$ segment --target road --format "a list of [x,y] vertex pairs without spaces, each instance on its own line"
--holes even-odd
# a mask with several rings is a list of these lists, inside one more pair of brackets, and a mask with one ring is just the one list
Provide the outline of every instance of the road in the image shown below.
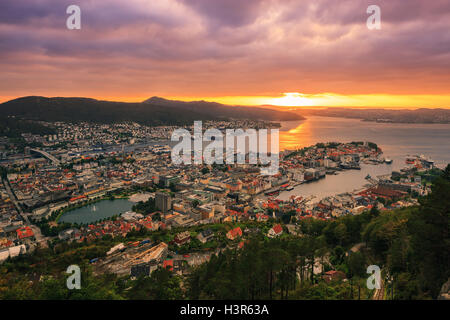
[[61,162],[58,159],[52,155],[42,150],[38,149],[30,149],[30,151],[31,151],[42,154],[45,157],[50,160],[56,165],[60,165]]
[[47,243],[45,242],[51,238],[45,237],[43,236],[39,227],[30,223],[30,222],[27,215],[25,215],[21,207],[20,206],[16,197],[10,186],[9,181],[6,179],[2,179],[2,181],[12,202],[13,202],[19,214],[25,222],[25,226],[30,226],[31,230],[32,229],[35,236],[36,241],[40,243]]
[[24,219],[27,223],[29,223],[28,218],[24,216],[23,215],[23,211],[18,202],[17,198],[11,188],[9,183],[8,179],[2,179],[2,181],[9,196],[11,200],[14,204],[16,208],[19,213]]
[[376,289],[373,298],[373,300],[384,300],[384,282],[385,281],[381,280],[381,284],[380,289]]

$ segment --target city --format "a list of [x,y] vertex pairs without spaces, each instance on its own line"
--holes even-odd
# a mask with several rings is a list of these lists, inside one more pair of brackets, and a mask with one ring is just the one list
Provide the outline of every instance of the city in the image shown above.
[[[430,183],[439,173],[432,160],[420,156],[406,158],[404,167],[401,171],[377,177],[366,176],[367,184],[361,189],[318,199],[292,195],[286,200],[279,199],[278,195],[291,191],[298,185],[311,183],[348,170],[360,170],[360,164],[374,166],[393,161],[384,158],[382,151],[374,142],[322,143],[296,150],[283,150],[280,154],[279,174],[269,176],[261,174],[257,166],[249,164],[176,165],[172,163],[168,141],[173,126],[148,127],[133,123],[107,125],[54,123],[57,135],[38,135],[22,134],[23,141],[17,144],[3,136],[2,170],[0,262],[32,253],[37,249],[74,242],[87,245],[97,240],[110,239],[110,249],[89,260],[95,274],[111,273],[128,277],[150,276],[158,267],[171,270],[182,276],[227,249],[242,249],[247,241],[256,234],[272,239],[279,237],[302,237],[301,221],[311,219],[330,221],[349,215],[356,216],[364,212],[380,212],[419,205],[418,198],[426,196],[431,192]],[[209,121],[206,127],[262,127],[268,124],[254,121]],[[129,210],[109,209],[105,216],[96,217],[104,204],[125,200]],[[89,211],[87,219],[70,215],[87,206]],[[323,272],[317,262],[313,271],[319,275]],[[128,241],[131,234],[141,235],[137,241]],[[271,127],[279,127],[275,122]]]

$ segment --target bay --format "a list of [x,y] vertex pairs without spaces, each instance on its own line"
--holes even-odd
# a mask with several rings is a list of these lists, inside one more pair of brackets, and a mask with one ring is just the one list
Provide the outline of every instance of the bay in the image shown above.
[[329,196],[362,188],[367,182],[364,178],[369,174],[373,177],[380,175],[390,174],[393,170],[397,171],[406,166],[405,157],[409,155],[418,155],[422,154],[434,160],[436,166],[443,168],[450,162],[450,124],[407,124],[370,122],[353,119],[322,117],[314,116],[302,121],[289,121],[281,123],[280,134],[280,150],[295,149],[313,145],[320,142],[337,142],[370,141],[376,143],[383,151],[384,157],[393,159],[393,164],[369,165],[361,164],[361,170],[350,170],[341,172],[337,175],[327,175],[325,179],[298,186],[291,191],[282,192],[278,198],[287,201],[291,195],[307,197],[312,195],[317,196],[316,200]]

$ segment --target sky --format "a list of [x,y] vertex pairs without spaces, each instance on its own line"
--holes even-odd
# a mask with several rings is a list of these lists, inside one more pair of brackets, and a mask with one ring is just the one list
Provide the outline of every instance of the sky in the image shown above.
[[[205,100],[240,105],[399,107],[403,108],[432,107],[450,108],[450,0],[279,0],[7,0],[1,0],[0,5],[0,102],[28,95],[85,97],[122,101],[141,101],[153,96],[184,100]],[[67,7],[74,4],[81,8],[81,30],[70,30],[66,28]],[[374,4],[381,8],[381,30],[368,30],[366,23],[368,18],[367,7]]]

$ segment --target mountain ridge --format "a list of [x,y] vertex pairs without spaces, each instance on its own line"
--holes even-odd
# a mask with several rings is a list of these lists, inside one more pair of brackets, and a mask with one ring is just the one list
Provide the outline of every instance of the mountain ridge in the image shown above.
[[168,107],[176,107],[183,108],[190,111],[199,112],[200,108],[206,114],[211,117],[219,114],[228,117],[241,119],[242,117],[251,119],[280,121],[299,120],[303,120],[306,118],[301,115],[286,110],[284,111],[256,106],[250,106],[226,105],[215,102],[209,102],[204,100],[196,101],[188,101],[170,100],[160,97],[154,96],[142,102]]
[[120,102],[81,97],[58,97],[24,96],[0,104],[0,111],[3,116],[19,118],[23,120],[46,121],[53,122],[57,121],[106,123],[132,121],[147,125],[177,125],[191,123],[196,120],[219,120],[242,119],[279,121],[292,120],[301,120],[305,118],[292,112],[250,107],[228,106],[213,102],[199,101],[186,102],[153,97],[142,102]]

